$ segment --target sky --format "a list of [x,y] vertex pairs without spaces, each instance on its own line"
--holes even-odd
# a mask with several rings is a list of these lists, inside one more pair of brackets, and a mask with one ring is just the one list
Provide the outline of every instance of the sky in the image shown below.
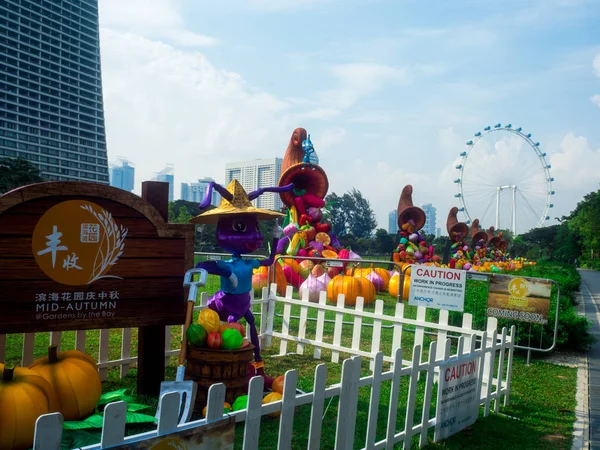
[[[294,128],[306,128],[329,180],[329,191],[341,195],[355,187],[370,201],[380,228],[388,229],[388,213],[396,208],[402,187],[412,183],[414,204],[432,203],[437,209],[437,225],[444,233],[448,210],[459,205],[456,168],[467,141],[486,127],[501,123],[523,128],[547,155],[554,193],[549,224],[572,211],[585,194],[600,187],[600,26],[600,2],[593,0],[431,0],[162,0],[99,0],[102,76],[109,161],[124,156],[136,165],[135,193],[141,192],[141,183],[169,164],[174,164],[176,200],[182,183],[209,176],[224,184],[226,162],[283,156]],[[476,163],[474,148],[468,166],[483,178],[482,186],[501,172],[524,166],[519,152],[505,154],[507,165]],[[471,216],[490,214],[480,210],[495,201],[491,196],[476,204],[465,196]],[[528,175],[539,176],[537,165],[512,183],[526,183]]]

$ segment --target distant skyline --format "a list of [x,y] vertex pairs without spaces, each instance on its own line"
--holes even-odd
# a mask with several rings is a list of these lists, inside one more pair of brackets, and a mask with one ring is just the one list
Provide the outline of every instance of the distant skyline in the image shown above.
[[136,162],[136,189],[167,161],[174,164],[177,182],[187,182],[207,175],[221,181],[228,161],[282,157],[295,127],[306,127],[329,180],[329,191],[340,195],[356,187],[371,202],[380,228],[388,228],[388,212],[396,207],[403,185],[413,184],[413,204],[433,203],[442,218],[457,203],[454,181],[460,153],[475,133],[497,123],[524,127],[547,153],[556,194],[549,224],[559,223],[553,218],[568,214],[585,194],[599,188],[600,138],[600,2],[591,0],[515,0],[475,2],[469,0],[420,2],[384,0],[224,0],[212,3],[206,0],[99,0],[102,73],[109,159],[121,154]]

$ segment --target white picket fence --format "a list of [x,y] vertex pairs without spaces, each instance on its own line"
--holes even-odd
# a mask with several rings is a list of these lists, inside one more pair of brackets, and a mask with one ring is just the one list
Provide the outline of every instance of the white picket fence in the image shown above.
[[[291,286],[284,297],[276,296],[273,284],[270,295],[267,287],[263,291],[263,297],[253,302],[260,311],[259,333],[263,347],[270,347],[272,338],[279,338],[279,355],[284,356],[294,349],[296,354],[304,354],[308,347],[313,347],[312,357],[321,359],[325,351],[331,352],[331,362],[339,362],[341,353],[349,355],[343,362],[341,384],[326,387],[326,367],[323,363],[316,367],[313,392],[296,395],[297,371],[287,371],[283,401],[261,406],[264,379],[258,377],[250,381],[248,409],[229,414],[237,422],[245,422],[244,449],[259,448],[260,417],[281,409],[278,448],[289,448],[296,405],[312,404],[308,449],[319,448],[325,399],[339,397],[335,448],[353,448],[359,386],[371,386],[371,390],[365,448],[391,448],[395,443],[402,442],[408,447],[413,436],[419,435],[420,446],[425,444],[428,429],[435,425],[435,417],[429,417],[433,384],[437,379],[440,364],[457,355],[480,354],[483,366],[480,372],[481,402],[486,417],[492,407],[497,412],[503,397],[505,406],[509,401],[515,330],[497,330],[497,320],[489,317],[486,331],[472,329],[472,316],[464,313],[461,327],[448,325],[448,311],[440,311],[438,322],[426,321],[426,308],[418,307],[416,319],[406,318],[404,303],[397,303],[394,316],[383,314],[383,301],[376,299],[374,312],[364,311],[363,299],[359,297],[354,308],[344,307],[344,296],[339,295],[336,306],[326,304],[326,293],[321,291],[318,303],[310,303],[306,292],[300,300],[293,299]],[[223,419],[221,406],[224,398],[224,386],[220,384],[210,388],[207,419],[178,426],[175,410],[179,400],[171,395],[163,399],[162,415],[156,431],[125,438],[124,407],[122,402],[107,406],[101,444],[85,448],[102,448],[196,427],[207,427]],[[136,357],[131,357],[131,330],[124,330],[120,359],[108,362],[108,331],[101,331],[99,365],[101,375],[111,366],[120,366],[122,377]],[[36,431],[36,448],[54,448],[49,443],[60,442],[62,415],[51,414],[40,417]],[[385,440],[375,441],[380,384],[391,379],[392,383]],[[399,386],[408,378],[409,382],[405,417],[398,418]],[[415,405],[416,381],[425,374],[426,378],[423,405]],[[371,375],[360,378],[361,358],[369,359]],[[413,339],[413,355],[404,355],[401,347],[404,339]],[[282,303],[281,326],[275,329],[276,303]],[[33,340],[25,335],[22,360],[26,360],[25,350],[33,349]],[[169,329],[165,357],[178,353],[170,348],[171,333]],[[86,333],[77,331],[77,348],[82,348]],[[423,351],[425,335],[432,336],[428,353]],[[422,407],[421,419],[415,422],[413,416],[416,407]],[[404,422],[404,430],[396,433],[397,423],[401,418]],[[60,333],[53,333],[50,340],[60,344]],[[202,294],[199,309],[205,308],[207,296]],[[390,343],[383,329],[393,328]],[[0,336],[0,356],[3,356],[4,342]],[[292,309],[299,310],[299,316],[292,316]],[[335,318],[326,319],[327,311]],[[383,372],[387,362],[390,370]]]
[[[354,449],[359,387],[370,386],[370,399],[364,449],[392,448],[396,443],[403,443],[404,448],[410,448],[413,436],[418,436],[419,448],[426,444],[428,429],[436,426],[436,417],[430,415],[435,369],[450,359],[450,338],[439,348],[436,340],[430,343],[428,355],[437,355],[440,348],[441,358],[429,357],[423,362],[424,355],[419,344],[413,348],[411,365],[403,366],[403,352],[401,348],[394,349],[393,369],[383,372],[384,355],[381,351],[375,354],[372,375],[361,377],[361,356],[356,356],[343,361],[341,383],[326,387],[327,368],[325,364],[320,364],[316,367],[312,393],[296,394],[298,375],[296,369],[286,372],[282,400],[263,405],[263,377],[255,377],[250,380],[247,409],[225,414],[222,407],[225,396],[225,386],[221,383],[212,386],[208,394],[207,418],[181,425],[177,424],[179,409],[179,393],[166,393],[161,399],[161,414],[156,431],[125,437],[125,423],[126,403],[118,402],[107,405],[104,415],[101,443],[84,448],[88,450],[128,444],[193,428],[202,428],[224,419],[244,423],[243,450],[258,449],[261,442],[260,429],[262,416],[280,411],[278,441],[277,449],[291,448],[294,417],[297,406],[311,404],[307,449],[320,449],[323,431],[322,427],[325,408],[325,400],[332,397],[339,397],[335,435],[335,449]],[[464,337],[459,338],[456,356],[476,354],[483,360],[493,361],[495,352],[509,350],[508,365],[511,360],[512,343],[503,328],[501,344],[497,344],[497,331],[493,332],[490,340],[487,331],[483,335],[483,342],[487,344],[477,349],[473,338],[469,347]],[[59,448],[62,435],[62,416],[59,412],[42,416],[37,420],[34,449]],[[492,393],[492,371],[480,370],[479,375],[481,390],[479,403],[484,406],[484,417],[489,414],[491,401],[495,402],[493,410],[498,411],[502,395],[505,405],[508,401],[508,381]],[[376,440],[381,383],[391,381],[385,439]],[[408,378],[409,386],[405,400],[406,410],[404,417],[398,417],[400,387]],[[416,394],[418,378],[423,372],[426,376],[425,387],[422,404],[417,404]],[[502,380],[505,359],[501,355],[496,379]],[[416,408],[421,408],[421,414],[415,417]],[[398,423],[403,424],[403,429],[397,433]]]

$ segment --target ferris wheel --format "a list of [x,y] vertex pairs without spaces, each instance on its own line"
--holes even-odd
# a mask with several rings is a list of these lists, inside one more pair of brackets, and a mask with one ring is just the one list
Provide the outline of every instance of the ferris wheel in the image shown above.
[[460,174],[454,182],[458,187],[458,192],[455,196],[461,203],[460,211],[465,215],[467,224],[477,217],[485,229],[492,225],[497,229],[509,229],[516,235],[544,225],[550,218],[547,211],[554,206],[550,201],[555,193],[552,189],[551,165],[546,161],[546,154],[540,150],[540,144],[531,140],[531,134],[525,134],[521,128],[513,128],[511,124],[505,125],[498,124],[493,127],[489,126],[474,135],[474,139],[466,142],[467,148],[460,155],[462,159],[456,168]]

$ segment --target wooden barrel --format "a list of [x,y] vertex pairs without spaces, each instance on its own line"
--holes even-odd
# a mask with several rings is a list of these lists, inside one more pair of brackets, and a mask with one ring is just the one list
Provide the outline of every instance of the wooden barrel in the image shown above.
[[187,362],[184,379],[195,381],[198,389],[194,410],[200,412],[207,403],[208,390],[211,385],[222,382],[226,387],[226,401],[232,405],[237,396],[247,394],[248,374],[248,364],[254,359],[254,347],[251,343],[237,350],[216,350],[205,348],[199,348],[188,345],[187,350]]

